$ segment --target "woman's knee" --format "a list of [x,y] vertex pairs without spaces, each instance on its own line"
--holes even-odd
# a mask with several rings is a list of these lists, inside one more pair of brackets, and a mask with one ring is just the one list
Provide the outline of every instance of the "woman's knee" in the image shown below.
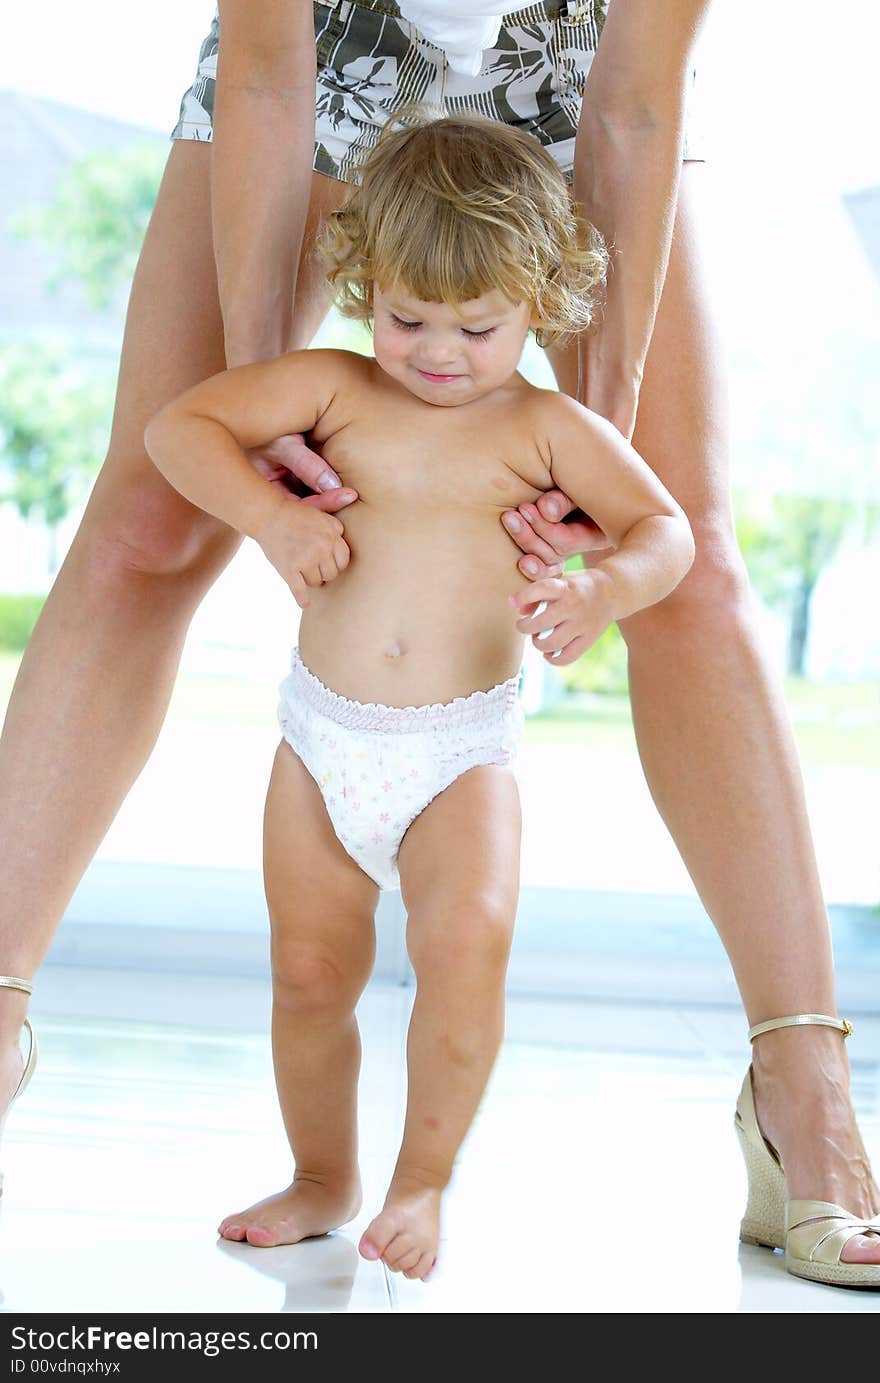
[[240,535],[220,521],[193,506],[171,487],[145,456],[132,464],[110,454],[96,483],[77,539],[84,543],[98,575],[116,579],[130,572],[138,576],[175,577],[210,583],[226,565],[240,543]]
[[273,944],[272,962],[273,994],[275,1003],[290,1011],[315,1014],[330,1014],[353,1011],[368,978],[368,973],[349,957],[344,957],[325,945],[313,943],[280,943]]
[[695,543],[695,555],[692,567],[676,588],[664,600],[622,621],[620,629],[628,644],[649,637],[654,630],[667,638],[678,628],[682,634],[693,633],[708,622],[713,628],[737,622],[747,616],[751,603],[749,577],[732,524],[723,521],[716,523],[696,523],[691,520]]
[[451,977],[455,983],[464,986],[471,982],[482,985],[493,980],[502,980],[506,972],[515,920],[515,907],[504,893],[485,892],[481,897],[462,898],[458,903],[443,902],[443,906],[426,914],[410,916],[407,934],[408,950],[419,984],[429,983],[432,977]]

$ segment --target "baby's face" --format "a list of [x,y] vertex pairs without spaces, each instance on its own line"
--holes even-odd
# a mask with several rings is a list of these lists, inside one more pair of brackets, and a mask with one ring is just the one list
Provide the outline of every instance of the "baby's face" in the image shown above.
[[417,301],[400,288],[384,293],[374,284],[374,351],[377,362],[387,373],[424,401],[441,406],[458,406],[486,395],[506,382],[516,371],[532,317],[530,304],[513,304],[498,290],[455,306]]

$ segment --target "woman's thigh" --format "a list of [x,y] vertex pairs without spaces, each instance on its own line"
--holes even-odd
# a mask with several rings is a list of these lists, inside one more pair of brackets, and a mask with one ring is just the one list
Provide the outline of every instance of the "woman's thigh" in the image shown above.
[[[227,561],[241,539],[226,526],[198,510],[175,491],[155,468],[144,450],[143,434],[148,421],[159,408],[188,388],[225,368],[224,341],[213,251],[210,196],[210,146],[196,142],[176,141],[172,147],[132,285],[122,350],[116,400],[108,455],[96,481],[83,528],[129,553],[132,563],[154,571],[184,570],[209,549],[213,560]],[[295,301],[296,345],[307,345],[330,305],[311,251],[318,224],[328,209],[338,204],[345,187],[315,173]]]
[[[690,161],[683,166],[677,213],[668,269],[645,367],[633,444],[688,514],[698,533],[734,543],[729,487],[728,412],[723,366],[706,270],[701,251],[701,206],[704,164]],[[576,350],[548,354],[561,388],[575,394],[577,378]]]

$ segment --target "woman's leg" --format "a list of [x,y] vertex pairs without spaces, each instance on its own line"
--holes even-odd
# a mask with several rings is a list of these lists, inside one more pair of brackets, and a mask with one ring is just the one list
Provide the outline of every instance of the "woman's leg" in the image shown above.
[[357,1162],[357,1085],[361,1049],[354,1008],[371,972],[375,954],[374,916],[380,890],[344,850],[332,827],[317,784],[287,743],[280,743],[267,796],[264,836],[264,873],[272,930],[273,1009],[272,1035],[276,1080],[282,1114],[296,1165],[290,1187],[221,1222],[221,1236],[265,1247],[324,1233],[352,1219],[361,1206],[361,1190]]
[[[73,891],[152,748],[164,717],[186,632],[196,606],[238,546],[239,536],[180,497],[148,460],[141,440],[148,419],[168,400],[225,365],[211,241],[208,146],[185,141],[174,143],[132,287],[109,452],[81,525],[26,652],[9,707],[0,748],[0,972],[30,977],[41,959]],[[17,1083],[22,1065],[16,1044],[27,1001],[25,994],[4,988],[0,992],[0,1111]],[[297,297],[297,323],[305,346],[326,312],[326,302],[305,247]],[[315,174],[308,234],[310,238],[323,205],[336,205],[345,186]]]
[[418,984],[407,1044],[408,1100],[402,1145],[382,1212],[370,1223],[360,1242],[361,1253],[413,1278],[425,1278],[434,1264],[438,1247],[441,1194],[452,1174],[455,1158],[477,1110],[503,1037],[505,977],[516,912],[519,879],[520,813],[517,785],[511,770],[498,766],[485,766],[467,771],[426,807],[404,836],[399,855],[402,894],[408,913],[407,941]]
[[[698,547],[691,573],[665,601],[626,620],[621,627],[628,646],[631,701],[640,754],[652,793],[732,961],[750,1025],[767,1018],[802,1012],[836,1013],[831,945],[796,753],[782,692],[759,642],[747,574],[737,546],[729,490],[727,406],[718,347],[698,245],[697,227],[702,165],[685,164],[670,265],[644,376],[634,444],[689,514]],[[764,1132],[781,1152],[791,1196],[842,1203],[857,1215],[872,1215],[880,1206],[850,1105],[848,1061],[840,1033],[811,1025],[764,1034],[754,1047],[758,1112]],[[553,361],[561,387],[575,391],[576,365],[570,354]],[[880,1261],[880,1244],[869,1240],[866,1254]]]

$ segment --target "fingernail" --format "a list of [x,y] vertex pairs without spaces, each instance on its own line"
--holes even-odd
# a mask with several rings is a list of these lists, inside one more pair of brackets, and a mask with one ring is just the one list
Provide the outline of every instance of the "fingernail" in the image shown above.
[[523,563],[523,569],[530,574],[536,574],[538,570],[537,562],[529,560],[525,560]]
[[560,511],[559,505],[555,502],[551,501],[545,506],[548,516],[554,520],[558,518]]
[[341,487],[341,483],[331,472],[325,472],[319,478],[317,484],[317,490],[324,492]]
[[509,515],[504,518],[505,525],[510,532],[519,532],[522,526],[519,518],[514,515]]
[[370,1241],[364,1240],[361,1245],[361,1253],[363,1257],[371,1261],[378,1259],[379,1253],[376,1247]]

